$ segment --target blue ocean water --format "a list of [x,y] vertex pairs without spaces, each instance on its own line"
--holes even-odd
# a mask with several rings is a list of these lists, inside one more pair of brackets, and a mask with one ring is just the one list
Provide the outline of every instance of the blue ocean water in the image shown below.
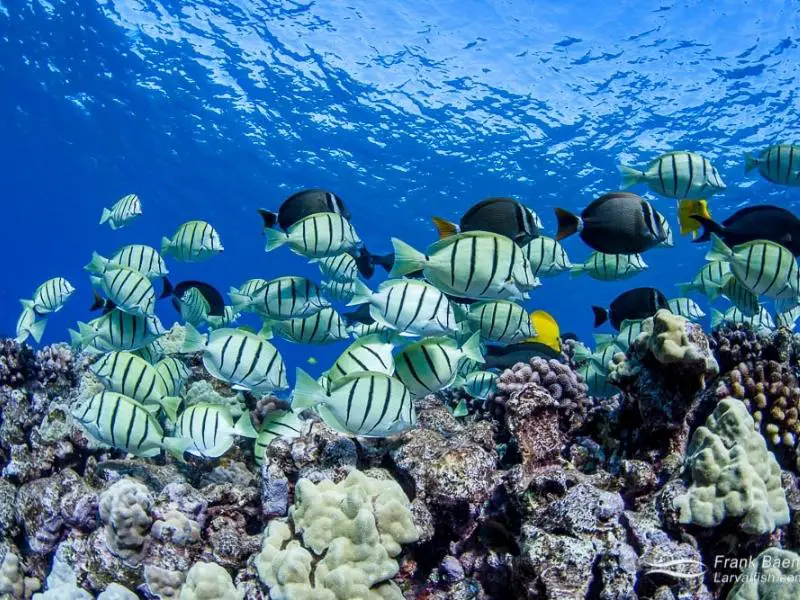
[[[511,195],[537,211],[550,235],[555,229],[554,206],[578,210],[602,193],[618,189],[617,163],[642,165],[668,149],[696,150],[711,159],[729,187],[709,204],[719,221],[740,206],[765,202],[795,208],[800,190],[773,185],[743,170],[742,153],[798,138],[798,13],[796,3],[773,1],[544,2],[537,0],[284,1],[0,0],[0,199],[5,253],[0,290],[1,334],[12,334],[22,299],[48,277],[65,276],[79,289],[63,310],[51,317],[43,343],[65,339],[77,320],[88,320],[92,294],[85,266],[94,250],[106,255],[129,242],[157,245],[187,219],[206,219],[219,230],[226,252],[200,265],[169,262],[171,280],[203,279],[225,291],[249,278],[299,274],[319,279],[318,270],[284,248],[264,254],[257,207],[276,208],[285,197],[304,187],[329,187],[347,201],[358,233],[373,252],[389,252],[391,235],[422,249],[435,239],[432,214],[456,220],[467,207],[486,196]],[[648,272],[615,284],[565,276],[545,280],[526,306],[551,311],[563,328],[589,340],[592,332],[591,304],[605,305],[629,287],[652,285],[675,297],[674,283],[689,279],[703,263],[706,248],[678,238],[674,201],[652,196],[643,186],[635,188],[667,215],[676,234],[676,248],[647,252]],[[131,191],[141,196],[145,215],[118,232],[97,224],[102,209]],[[322,367],[345,346],[318,348],[277,342],[291,369],[314,355]],[[572,262],[581,262],[591,251],[577,237],[564,242]],[[166,325],[178,316],[166,301],[157,310]]]

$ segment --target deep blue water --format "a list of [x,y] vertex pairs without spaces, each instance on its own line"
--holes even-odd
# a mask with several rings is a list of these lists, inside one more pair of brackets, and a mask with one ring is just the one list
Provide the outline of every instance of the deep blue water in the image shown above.
[[[284,248],[265,255],[256,207],[276,208],[282,199],[302,187],[328,187],[346,199],[361,237],[373,252],[389,252],[392,234],[423,250],[435,237],[430,215],[454,218],[485,195],[513,195],[538,212],[551,236],[555,227],[554,206],[578,210],[598,195],[618,188],[617,163],[643,165],[665,150],[696,150],[713,160],[729,188],[711,200],[711,212],[721,220],[742,204],[766,202],[795,207],[800,190],[775,186],[743,171],[742,153],[798,138],[798,14],[796,2],[680,1],[599,3],[594,1],[448,0],[279,2],[223,0],[207,2],[124,0],[0,0],[0,201],[4,246],[0,295],[1,333],[12,334],[22,299],[48,277],[65,276],[79,289],[63,311],[51,317],[44,342],[67,339],[67,328],[90,317],[91,289],[83,268],[95,250],[106,256],[125,243],[157,243],[187,219],[208,219],[219,231],[227,251],[209,262],[188,265],[170,261],[171,279],[202,278],[224,290],[249,278],[301,273],[319,279],[318,270]],[[653,200],[676,230],[676,249],[647,252],[648,271],[624,282],[606,283],[564,276],[545,280],[526,306],[551,311],[563,327],[587,339],[592,333],[590,303],[604,305],[630,286],[657,285],[670,297],[677,295],[673,283],[689,279],[704,262],[705,249],[677,237],[674,201],[653,197],[640,186],[633,190]],[[144,217],[118,232],[97,224],[102,209],[130,191],[142,197]],[[300,347],[278,341],[291,370],[311,354],[324,363],[343,348]],[[581,262],[590,252],[576,237],[564,243],[573,263]],[[166,325],[177,316],[166,302],[158,310]]]

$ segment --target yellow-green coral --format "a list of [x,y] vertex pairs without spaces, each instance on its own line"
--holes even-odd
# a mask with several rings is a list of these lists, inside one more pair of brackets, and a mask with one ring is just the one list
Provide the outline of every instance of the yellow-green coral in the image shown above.
[[[267,530],[262,550],[255,561],[261,581],[269,588],[272,600],[376,600],[403,599],[399,588],[389,580],[398,572],[398,564],[394,558],[401,552],[401,545],[418,540],[418,533],[412,519],[408,498],[394,480],[376,479],[354,470],[338,485],[328,480],[315,484],[308,480],[301,480],[297,483],[295,504],[290,510],[290,516],[303,543],[295,539],[288,524],[278,521],[271,522]],[[322,557],[314,565],[314,555]]]
[[769,548],[756,557],[748,567],[741,574],[737,582],[727,596],[727,600],[795,600],[800,597],[800,556],[794,552],[773,548]]
[[726,517],[741,518],[740,527],[746,533],[757,535],[772,532],[775,528],[788,523],[790,518],[789,511],[781,481],[780,468],[771,452],[767,449],[765,440],[754,428],[754,423],[744,404],[735,398],[722,399],[704,425],[695,430],[688,448],[684,466],[691,473],[692,484],[687,494],[675,498],[675,506],[680,512],[680,521],[707,527],[718,526]]
[[222,567],[214,563],[198,562],[191,567],[187,574],[186,581],[181,589],[180,600],[243,600],[244,592],[237,589],[234,585],[230,574]]

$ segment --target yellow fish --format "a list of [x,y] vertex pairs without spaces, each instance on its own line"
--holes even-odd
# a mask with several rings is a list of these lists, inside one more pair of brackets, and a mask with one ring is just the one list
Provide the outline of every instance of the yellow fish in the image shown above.
[[707,219],[711,219],[711,217],[706,200],[681,200],[678,204],[678,217],[681,235],[685,235],[692,232],[692,239],[697,238],[697,233],[701,226],[700,222],[690,217],[697,216]]
[[541,310],[531,312],[530,321],[536,335],[525,340],[527,342],[538,343],[548,347],[557,353],[561,352],[560,330],[558,325],[554,318],[548,313]]

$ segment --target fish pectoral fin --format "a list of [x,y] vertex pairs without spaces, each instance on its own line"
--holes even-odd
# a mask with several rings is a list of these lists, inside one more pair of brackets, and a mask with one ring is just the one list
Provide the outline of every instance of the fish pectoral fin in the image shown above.
[[319,404],[315,409],[325,423],[328,426],[338,432],[350,436],[354,435],[341,422],[328,407],[323,404]]

